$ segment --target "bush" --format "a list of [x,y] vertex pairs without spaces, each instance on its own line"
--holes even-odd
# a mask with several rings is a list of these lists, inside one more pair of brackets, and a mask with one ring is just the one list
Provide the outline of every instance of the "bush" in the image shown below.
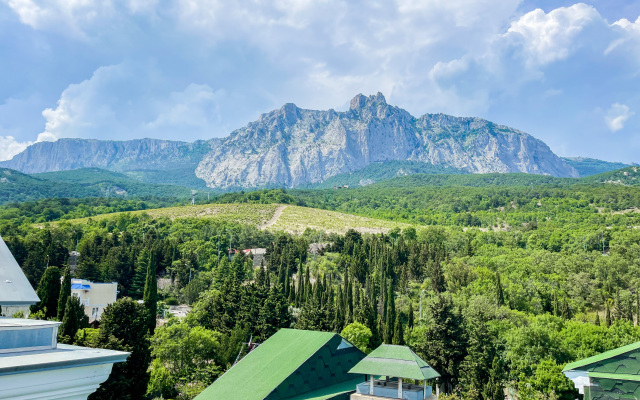
[[169,306],[170,305],[177,305],[179,304],[177,299],[174,297],[169,297],[165,299],[165,304]]

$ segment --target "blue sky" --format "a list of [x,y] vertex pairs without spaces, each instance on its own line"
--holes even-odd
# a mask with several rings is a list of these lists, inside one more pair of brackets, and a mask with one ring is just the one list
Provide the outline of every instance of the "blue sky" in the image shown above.
[[0,160],[9,158],[33,142],[68,137],[122,139],[149,137],[189,141],[223,136],[289,101],[311,109],[344,109],[354,94],[383,92],[389,103],[405,108],[414,115],[442,112],[460,116],[478,116],[525,131],[546,142],[558,155],[594,157],[612,161],[640,162],[640,1],[596,0],[590,2],[499,0],[405,0],[399,1],[274,0],[268,1],[172,0],[0,0]]

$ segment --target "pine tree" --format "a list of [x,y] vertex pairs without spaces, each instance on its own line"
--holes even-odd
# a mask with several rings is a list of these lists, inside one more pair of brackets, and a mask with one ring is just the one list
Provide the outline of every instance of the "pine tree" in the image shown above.
[[466,356],[467,345],[464,328],[464,321],[461,315],[454,305],[451,297],[445,294],[439,294],[429,306],[430,317],[433,322],[425,331],[425,340],[416,345],[416,353],[420,356],[431,366],[441,374],[441,381],[445,387],[446,392],[450,392],[457,386],[460,375],[459,371],[462,362]]
[[256,331],[258,340],[265,340],[275,333],[281,328],[287,328],[291,325],[292,318],[288,308],[287,300],[284,295],[283,290],[280,284],[275,284],[269,291],[268,295],[263,304],[260,310],[257,322]]
[[123,298],[106,307],[101,319],[98,337],[98,346],[102,348],[127,351],[131,352],[126,362],[114,364],[108,379],[90,396],[90,400],[137,399],[145,398],[149,376],[148,370],[151,359],[149,337],[147,333],[148,327],[148,314],[146,308],[129,298]]
[[59,268],[54,266],[49,266],[45,271],[38,285],[37,294],[40,299],[40,302],[31,306],[31,313],[36,313],[39,311],[43,311],[46,319],[52,319],[57,317],[58,298],[60,294],[60,289],[61,285]]
[[156,276],[157,270],[157,266],[155,254],[152,253],[149,259],[149,262],[147,270],[146,283],[145,283],[143,300],[148,313],[148,330],[151,336],[154,333],[156,325],[157,313],[157,280]]
[[89,326],[89,320],[84,311],[84,308],[77,297],[73,296],[67,296],[67,300],[65,306],[64,316],[59,331],[60,340],[64,343],[71,344],[74,340],[78,330]]
[[96,263],[90,258],[86,257],[79,263],[77,271],[77,275],[79,278],[88,280],[94,282],[98,282],[102,281],[102,275]]
[[70,270],[67,266],[64,271],[64,274],[60,290],[58,302],[58,306],[57,319],[62,322],[64,318],[67,301],[71,294],[71,281]]

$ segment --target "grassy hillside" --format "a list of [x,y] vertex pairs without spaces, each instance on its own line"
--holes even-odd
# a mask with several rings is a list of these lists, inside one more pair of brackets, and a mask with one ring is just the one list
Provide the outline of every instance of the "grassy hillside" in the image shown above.
[[168,218],[172,220],[188,218],[198,218],[214,220],[223,223],[238,223],[272,231],[283,231],[297,234],[301,234],[307,229],[318,230],[330,233],[344,233],[351,228],[364,233],[375,233],[386,232],[396,227],[401,229],[412,225],[405,223],[400,223],[325,210],[290,205],[238,203],[240,204],[210,204],[174,207],[104,214],[91,217],[67,220],[70,223],[84,223],[106,219],[112,219],[124,214],[135,216],[147,215],[152,218]]
[[628,167],[628,164],[617,162],[610,162],[591,158],[581,157],[563,157],[563,160],[578,171],[580,177],[584,177],[598,174],[623,168]]
[[615,184],[629,186],[640,186],[640,167],[636,166],[631,166],[629,167],[592,176],[582,179],[583,181],[587,182],[596,183]]

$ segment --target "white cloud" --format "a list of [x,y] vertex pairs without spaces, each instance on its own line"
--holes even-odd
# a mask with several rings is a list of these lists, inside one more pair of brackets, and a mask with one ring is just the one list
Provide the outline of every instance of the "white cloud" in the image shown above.
[[77,84],[73,84],[64,90],[55,108],[49,108],[41,112],[46,121],[44,135],[57,138],[66,137],[98,138],[123,139],[142,137],[163,138],[181,140],[206,139],[220,134],[220,129],[229,128],[222,123],[219,106],[225,99],[226,95],[223,90],[215,91],[207,85],[190,83],[184,90],[167,93],[163,90],[151,90],[159,82],[163,82],[164,78],[152,67],[126,63],[116,65],[101,67],[94,72],[91,78]]
[[[45,133],[60,137],[127,138],[148,136],[190,140],[220,136],[289,101],[306,108],[325,109],[345,104],[354,94],[383,92],[391,104],[401,106],[417,116],[429,111],[484,117],[519,127],[553,143],[559,131],[574,132],[602,125],[603,114],[596,114],[591,121],[582,115],[600,104],[623,103],[633,110],[640,108],[640,99],[627,88],[639,87],[640,19],[621,19],[611,25],[603,16],[607,10],[580,3],[567,7],[553,7],[561,1],[547,3],[545,10],[533,10],[524,0],[428,0],[379,1],[357,0],[237,0],[103,0],[0,0],[7,3],[41,45],[50,45],[51,65],[48,59],[33,64],[33,77],[53,64],[52,70],[73,60],[72,69],[79,71],[55,90],[38,109],[46,119]],[[15,137],[19,143],[27,142],[21,133],[9,128],[0,134]],[[629,131],[636,119],[622,121]],[[75,49],[72,55],[65,53],[67,47]],[[29,128],[29,132],[40,132],[42,128]],[[50,98],[60,98],[56,106]]]
[[540,9],[533,10],[512,23],[505,36],[507,38],[515,41],[521,46],[528,65],[533,66],[539,66],[544,65],[567,58],[576,45],[576,38],[587,26],[595,22],[602,21],[601,16],[594,7],[581,3],[569,7],[563,7],[555,9],[547,13]]
[[12,157],[26,149],[30,145],[36,142],[49,141],[54,141],[57,139],[50,135],[44,133],[38,135],[36,141],[19,141],[15,139],[15,137],[9,135],[5,136],[0,136],[0,161],[10,160]]
[[627,19],[621,19],[615,22],[611,28],[619,32],[620,37],[612,42],[605,51],[605,54],[608,54],[619,48],[630,47],[633,49],[638,59],[640,59],[640,17],[638,17],[635,22],[631,22]]
[[171,93],[168,97],[158,100],[155,105],[156,118],[151,122],[144,124],[144,129],[153,134],[168,131],[169,134],[186,130],[191,131],[189,136],[203,137],[205,138],[212,133],[214,127],[222,125],[222,118],[220,114],[220,104],[226,96],[224,90],[215,91],[207,85],[194,84],[192,83],[183,91]]
[[112,18],[114,14],[113,3],[109,0],[94,1],[90,0],[5,0],[7,4],[19,17],[23,23],[36,29],[53,31],[62,34],[74,36],[81,39],[87,39],[85,30],[91,27],[101,26],[103,22]]
[[627,105],[618,103],[613,103],[609,109],[605,117],[605,122],[611,132],[615,132],[620,130],[624,128],[625,123],[629,118],[635,114],[635,113],[631,111]]

